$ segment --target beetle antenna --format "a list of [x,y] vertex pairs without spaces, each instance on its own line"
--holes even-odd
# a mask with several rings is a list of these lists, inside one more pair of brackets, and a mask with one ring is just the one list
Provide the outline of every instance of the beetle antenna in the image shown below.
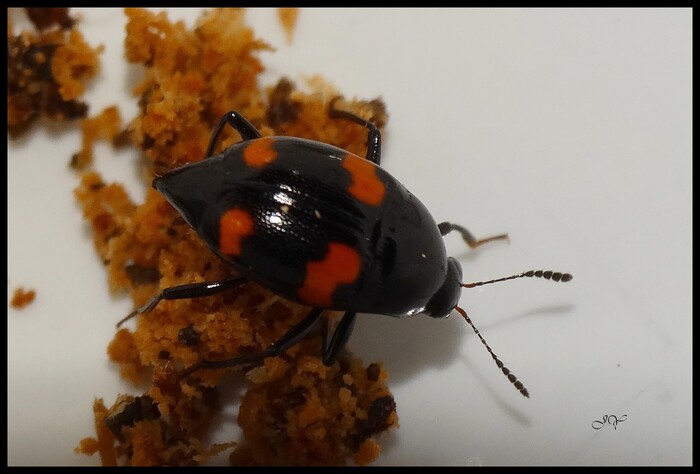
[[[461,286],[465,288],[472,288],[489,284],[527,277],[543,278],[557,282],[567,282],[573,279],[572,274],[558,272],[538,270],[531,270],[529,271],[496,279],[471,283],[462,283]],[[457,306],[454,309],[461,314],[464,318],[471,326],[496,363],[499,368],[514,386],[520,391],[523,396],[529,398],[528,390],[525,387],[509,369],[503,364],[490,347],[471,320],[464,309]]]
[[507,368],[493,351],[486,341],[475,326],[467,314],[466,311],[458,306],[457,305],[454,309],[461,314],[466,321],[470,324],[474,331],[494,360],[496,364],[503,373],[521,394],[527,398],[529,398],[529,392],[513,373]]
[[472,288],[488,284],[506,281],[526,277],[532,277],[543,278],[548,280],[552,280],[556,282],[567,282],[572,280],[573,276],[568,273],[538,270],[531,270],[529,271],[513,275],[492,280],[469,283],[462,283],[461,286],[465,288]]

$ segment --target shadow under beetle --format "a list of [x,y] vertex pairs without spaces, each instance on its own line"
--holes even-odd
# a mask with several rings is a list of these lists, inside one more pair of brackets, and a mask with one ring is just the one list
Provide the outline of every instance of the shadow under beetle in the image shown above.
[[[162,300],[194,298],[212,295],[253,280],[284,298],[312,307],[307,316],[264,351],[219,361],[204,360],[184,371],[183,377],[203,368],[215,369],[248,364],[283,353],[311,332],[325,310],[345,311],[329,340],[324,341],[323,364],[332,365],[352,332],[357,313],[372,313],[398,317],[422,313],[435,318],[446,317],[455,309],[471,326],[503,373],[524,396],[529,396],[526,388],[502,363],[458,304],[462,288],[525,277],[538,277],[564,282],[572,280],[571,274],[547,271],[530,271],[498,279],[474,283],[463,284],[461,265],[447,254],[442,237],[455,230],[472,249],[492,240],[507,239],[507,233],[478,240],[464,227],[448,222],[437,224],[425,206],[380,165],[381,135],[375,124],[349,112],[334,108],[337,98],[330,102],[329,117],[354,122],[368,129],[367,152],[365,159],[329,144],[293,137],[263,137],[250,122],[234,110],[225,114],[214,129],[204,160],[183,166],[154,179],[153,187],[165,196],[214,253],[232,265],[240,274],[226,279],[168,287],[119,322],[118,326],[133,316],[151,311]],[[243,139],[216,155],[212,155],[226,123],[237,131]]]

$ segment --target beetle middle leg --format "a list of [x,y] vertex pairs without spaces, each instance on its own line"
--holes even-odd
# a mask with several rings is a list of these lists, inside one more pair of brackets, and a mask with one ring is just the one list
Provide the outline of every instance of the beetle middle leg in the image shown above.
[[181,285],[169,287],[164,289],[144,305],[136,309],[116,324],[118,329],[123,323],[139,314],[147,313],[153,310],[158,303],[162,300],[188,299],[213,295],[222,292],[240,285],[248,281],[248,278],[243,276],[238,276],[215,281],[207,281],[198,283]]
[[[251,364],[262,360],[268,357],[277,357],[306,337],[318,322],[324,310],[320,308],[314,308],[303,320],[294,326],[286,333],[263,351],[232,358],[217,361],[203,360],[183,372],[179,378],[184,378],[196,371],[204,368],[209,369],[218,369]],[[346,344],[352,331],[356,317],[356,312],[346,312],[332,334],[330,343],[326,344],[325,336],[323,346],[323,364],[329,366],[333,364]]]
[[213,132],[204,158],[211,157],[224,126],[227,124],[236,130],[241,136],[244,141],[263,137],[258,130],[246,119],[242,115],[235,111],[229,111],[221,117]]
[[381,154],[381,134],[375,124],[356,115],[350,112],[336,109],[334,103],[342,97],[338,96],[331,100],[329,107],[329,117],[349,120],[365,127],[368,129],[367,150],[366,159],[378,165],[380,164]]
[[457,231],[468,246],[473,249],[476,248],[485,243],[497,240],[508,239],[508,234],[502,234],[480,239],[475,238],[472,233],[462,226],[448,222],[443,222],[438,225],[441,235],[444,236],[452,231]]
[[[323,352],[323,361],[324,365],[329,366],[333,364],[348,341],[354,327],[354,323],[356,318],[356,312],[346,312],[341,319],[334,330],[330,340],[326,345],[326,337],[324,337]],[[323,336],[327,336],[326,332]]]
[[244,355],[234,358],[217,361],[203,360],[186,370],[179,377],[183,378],[198,370],[203,368],[214,369],[232,367],[240,365],[245,365],[260,361],[268,357],[273,357],[278,356],[305,338],[319,321],[320,317],[324,310],[320,308],[313,308],[304,319],[289,330],[281,337],[263,351]]

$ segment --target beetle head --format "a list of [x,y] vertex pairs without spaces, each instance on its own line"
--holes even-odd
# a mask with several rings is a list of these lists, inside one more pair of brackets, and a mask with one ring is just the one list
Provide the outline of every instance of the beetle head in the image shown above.
[[445,279],[442,285],[428,303],[423,312],[427,315],[436,318],[440,318],[448,316],[458,303],[461,293],[462,285],[461,281],[462,277],[462,270],[460,265],[457,260],[452,257],[448,257],[447,262],[447,270]]

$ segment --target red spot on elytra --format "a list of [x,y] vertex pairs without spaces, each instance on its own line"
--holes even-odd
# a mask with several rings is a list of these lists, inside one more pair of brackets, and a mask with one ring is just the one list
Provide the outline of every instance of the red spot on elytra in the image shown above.
[[273,161],[277,158],[277,153],[272,146],[274,139],[270,138],[261,138],[259,139],[251,140],[244,150],[243,153],[243,158],[247,165],[253,167],[261,167],[266,165]]
[[376,166],[367,160],[351,154],[347,154],[343,160],[342,166],[349,172],[352,178],[352,182],[348,190],[351,195],[358,200],[368,205],[377,206],[382,202],[385,192],[385,186],[378,177],[376,173]]
[[237,208],[227,210],[222,216],[219,225],[219,247],[222,253],[230,255],[239,255],[241,252],[241,240],[246,236],[253,234],[254,230],[254,222],[252,217],[247,211]]
[[300,301],[310,306],[325,308],[332,308],[332,295],[337,287],[342,284],[352,283],[359,276],[361,265],[361,259],[357,250],[346,244],[333,242],[328,245],[327,255],[321,260],[307,263],[307,272],[304,284],[298,291]]

